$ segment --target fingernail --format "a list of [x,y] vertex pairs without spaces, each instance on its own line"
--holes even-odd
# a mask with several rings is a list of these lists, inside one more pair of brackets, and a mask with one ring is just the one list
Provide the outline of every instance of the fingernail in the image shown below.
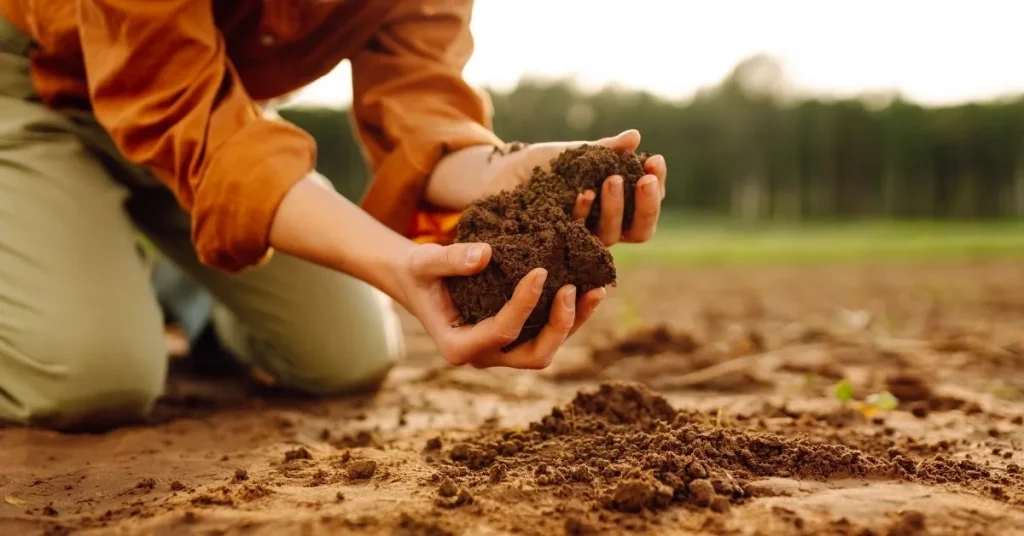
[[647,180],[646,180],[642,187],[644,194],[653,197],[658,195],[659,193],[658,183],[657,179],[653,177]]
[[466,257],[466,261],[467,265],[471,266],[475,266],[479,261],[482,255],[482,245],[478,244],[470,246],[467,252]]
[[567,293],[566,291],[564,298],[566,307],[572,310],[575,306],[576,296],[577,293],[575,285]]
[[609,179],[611,182],[610,193],[612,196],[617,198],[622,197],[623,193],[623,181],[622,177],[615,176]]
[[547,270],[541,270],[540,274],[535,278],[534,283],[534,288],[538,293],[543,291],[546,278],[547,274]]
[[595,299],[598,302],[602,300],[606,297],[607,293],[607,292],[606,288],[602,287],[600,287],[597,291]]

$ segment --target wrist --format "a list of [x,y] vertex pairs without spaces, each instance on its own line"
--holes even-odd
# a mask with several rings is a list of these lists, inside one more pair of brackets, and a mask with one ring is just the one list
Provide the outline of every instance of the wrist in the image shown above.
[[491,170],[490,158],[495,148],[491,145],[477,145],[464,148],[445,155],[437,164],[427,181],[424,195],[427,202],[436,207],[449,210],[462,210],[472,202],[481,197],[490,179],[494,174]]
[[388,228],[332,189],[308,177],[295,184],[282,200],[271,227],[270,242],[275,249],[305,260],[346,274],[366,282],[399,301],[404,299],[399,273],[404,259],[408,257],[416,246],[414,242]]

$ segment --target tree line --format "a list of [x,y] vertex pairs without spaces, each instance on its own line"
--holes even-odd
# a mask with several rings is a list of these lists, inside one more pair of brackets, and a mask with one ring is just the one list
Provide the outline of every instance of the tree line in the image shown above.
[[[894,96],[849,98],[798,97],[784,90],[784,78],[776,62],[760,55],[741,62],[722,82],[684,102],[673,102],[645,92],[610,88],[594,93],[582,93],[569,82],[523,80],[512,91],[491,91],[495,132],[506,141],[588,140],[636,127],[643,135],[642,149],[665,155],[669,163],[671,188],[665,206],[681,211],[746,219],[807,220],[867,218],[918,219],[991,219],[1024,217],[1024,98],[930,108]],[[369,176],[351,129],[347,109],[294,107],[281,110],[281,115],[311,133],[320,146],[318,167],[344,195],[358,200]]]

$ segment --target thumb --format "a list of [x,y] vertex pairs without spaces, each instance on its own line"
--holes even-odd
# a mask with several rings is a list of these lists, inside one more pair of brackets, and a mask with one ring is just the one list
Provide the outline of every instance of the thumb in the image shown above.
[[605,138],[598,140],[598,144],[609,148],[616,151],[634,151],[639,147],[641,139],[639,131],[635,129],[629,129],[615,136]]
[[412,268],[415,276],[419,277],[432,278],[475,274],[484,268],[490,260],[491,254],[491,247],[485,243],[460,243],[442,247],[435,244],[420,246],[413,255]]

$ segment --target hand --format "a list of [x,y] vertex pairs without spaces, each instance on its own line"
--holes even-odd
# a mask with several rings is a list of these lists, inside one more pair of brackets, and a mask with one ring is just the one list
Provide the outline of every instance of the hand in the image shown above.
[[[613,177],[603,183],[601,214],[595,234],[607,247],[619,242],[641,243],[650,240],[655,233],[660,213],[661,203],[666,194],[667,165],[663,155],[652,155],[643,164],[647,174],[637,182],[633,223],[628,230],[623,231],[622,226],[624,207],[624,197],[621,192],[623,183],[621,177]],[[635,130],[628,130],[616,136],[602,139],[592,142],[553,142],[533,144],[503,156],[495,156],[491,164],[494,168],[491,178],[486,185],[482,195],[489,195],[512,188],[530,178],[534,167],[538,166],[550,171],[550,161],[563,151],[588,143],[602,145],[616,151],[636,151],[640,143],[640,133]],[[596,196],[595,192],[589,190],[579,195],[573,214],[574,219],[582,219],[586,217]],[[619,189],[616,196],[615,188]]]
[[478,368],[505,367],[524,369],[541,369],[550,365],[557,348],[590,317],[605,295],[605,288],[597,288],[577,298],[575,286],[567,285],[559,289],[551,308],[549,321],[537,337],[518,346],[506,354],[499,350],[517,338],[525,322],[537,304],[547,275],[544,269],[538,268],[528,273],[518,284],[508,302],[497,314],[472,325],[453,327],[459,315],[444,283],[444,277],[473,275],[484,269],[491,259],[491,248],[488,244],[461,243],[443,247],[434,243],[416,246],[401,258],[395,271],[399,291],[396,298],[408,311],[418,318],[450,364],[458,366],[468,364]]

